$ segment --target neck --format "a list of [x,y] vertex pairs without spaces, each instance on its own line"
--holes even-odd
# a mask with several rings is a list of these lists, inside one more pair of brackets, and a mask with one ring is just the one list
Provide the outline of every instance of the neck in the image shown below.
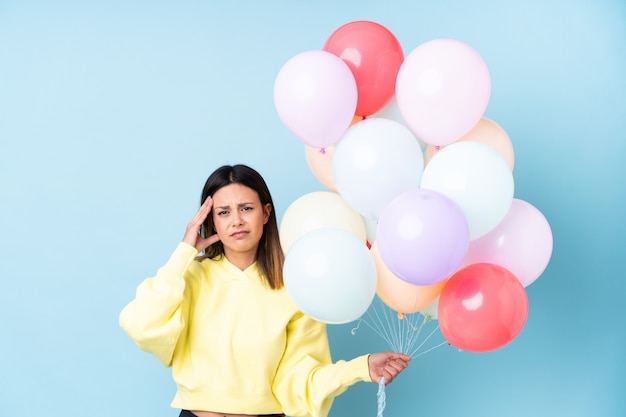
[[255,261],[256,254],[242,253],[239,252],[225,251],[225,257],[230,263],[238,268],[243,271],[253,264]]

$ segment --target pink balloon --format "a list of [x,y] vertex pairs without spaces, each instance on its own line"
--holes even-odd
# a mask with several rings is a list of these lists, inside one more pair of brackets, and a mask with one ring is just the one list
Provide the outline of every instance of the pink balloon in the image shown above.
[[442,334],[449,343],[460,349],[475,352],[484,352],[497,349],[511,342],[521,331],[526,321],[528,313],[528,299],[523,287],[510,271],[497,265],[486,263],[479,263],[460,269],[447,282],[440,295],[438,307],[438,318]]
[[384,209],[379,218],[376,241],[381,258],[389,270],[399,278],[414,285],[430,285],[443,280],[453,273],[460,266],[469,246],[469,228],[461,208],[449,198],[433,190],[415,189],[401,194],[390,202]]
[[405,59],[398,73],[396,81],[396,98],[398,106],[406,122],[420,139],[429,144],[441,146],[449,144],[457,140],[469,131],[482,117],[487,107],[491,88],[489,72],[485,63],[476,51],[462,42],[450,39],[437,39],[422,44],[412,51]]
[[284,64],[276,78],[274,88],[274,101],[277,112],[284,125],[299,139],[306,144],[316,148],[321,148],[332,145],[339,141],[352,122],[357,102],[357,88],[355,79],[348,65],[340,58],[328,52],[314,50],[298,54]]
[[323,49],[340,57],[346,62],[353,72],[358,87],[358,99],[356,114],[362,116],[369,116],[381,109],[393,96],[397,72],[404,58],[400,43],[388,29],[377,23],[369,21],[355,21],[346,24],[335,30],[325,42]]
[[502,221],[493,229],[485,235],[471,242],[467,253],[463,261],[463,266],[479,263],[489,263],[498,265],[508,270],[526,287],[536,280],[543,272],[547,266],[551,257],[553,246],[553,237],[549,223],[541,212],[529,203],[518,199],[513,199],[511,206]]

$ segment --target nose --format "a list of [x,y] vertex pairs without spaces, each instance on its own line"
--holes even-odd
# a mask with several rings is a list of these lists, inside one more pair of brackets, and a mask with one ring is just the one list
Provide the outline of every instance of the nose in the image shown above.
[[243,217],[241,212],[240,211],[236,211],[232,217],[232,222],[233,226],[239,226],[243,224]]

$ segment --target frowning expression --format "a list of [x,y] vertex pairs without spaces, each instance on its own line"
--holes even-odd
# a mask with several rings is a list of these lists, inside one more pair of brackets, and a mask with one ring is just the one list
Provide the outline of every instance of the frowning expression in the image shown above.
[[255,259],[258,246],[263,233],[263,227],[268,220],[271,208],[270,204],[262,205],[258,193],[254,190],[242,184],[234,183],[218,189],[213,195],[213,207],[212,212],[215,229],[223,244],[226,257],[230,260],[246,258],[252,263]]

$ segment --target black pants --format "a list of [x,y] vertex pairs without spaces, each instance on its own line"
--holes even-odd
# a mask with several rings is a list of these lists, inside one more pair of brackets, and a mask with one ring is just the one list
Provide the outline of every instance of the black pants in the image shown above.
[[[197,417],[195,414],[188,410],[181,410],[179,417]],[[272,414],[268,415],[263,415],[263,417],[283,417],[286,415],[282,414]]]

